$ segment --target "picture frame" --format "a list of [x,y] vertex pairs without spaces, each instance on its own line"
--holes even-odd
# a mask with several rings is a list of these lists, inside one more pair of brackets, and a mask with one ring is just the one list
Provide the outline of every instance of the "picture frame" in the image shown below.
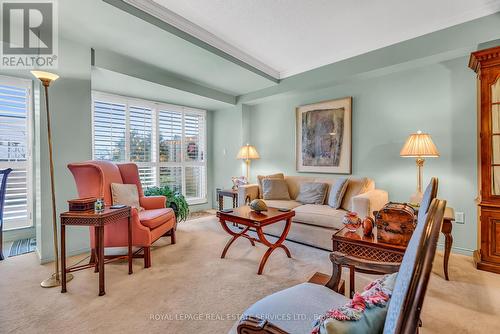
[[352,97],[346,97],[344,98],[336,99],[300,106],[296,108],[296,168],[298,172],[345,174],[352,174]]

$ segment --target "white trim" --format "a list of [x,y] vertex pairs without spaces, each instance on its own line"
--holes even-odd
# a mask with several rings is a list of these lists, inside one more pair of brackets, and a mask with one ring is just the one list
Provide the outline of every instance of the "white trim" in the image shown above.
[[251,66],[277,79],[280,79],[280,72],[225,41],[201,27],[161,5],[151,0],[122,0],[125,2],[140,10],[145,12],[186,33],[222,51]]

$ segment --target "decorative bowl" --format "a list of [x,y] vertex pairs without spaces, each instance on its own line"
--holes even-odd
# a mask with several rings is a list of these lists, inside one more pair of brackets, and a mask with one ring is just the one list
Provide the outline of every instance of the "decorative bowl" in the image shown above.
[[263,200],[259,199],[254,199],[249,205],[251,209],[257,212],[266,211],[267,211],[268,208],[266,204]]

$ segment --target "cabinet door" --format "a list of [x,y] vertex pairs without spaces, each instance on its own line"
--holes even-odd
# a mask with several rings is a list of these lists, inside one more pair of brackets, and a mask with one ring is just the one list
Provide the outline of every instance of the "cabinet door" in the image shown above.
[[490,89],[491,99],[490,109],[491,111],[491,143],[492,147],[491,158],[491,195],[496,196],[500,196],[500,80],[498,77],[497,80],[492,84]]
[[481,242],[482,256],[483,260],[489,261],[496,262],[500,261],[500,212],[496,211],[483,210],[481,213]]

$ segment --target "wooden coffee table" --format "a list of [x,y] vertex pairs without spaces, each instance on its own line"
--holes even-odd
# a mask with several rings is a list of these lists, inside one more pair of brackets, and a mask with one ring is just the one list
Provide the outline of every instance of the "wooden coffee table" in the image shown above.
[[[274,250],[281,247],[289,258],[291,258],[291,254],[288,248],[283,244],[290,229],[292,217],[295,215],[295,211],[282,212],[275,208],[268,208],[268,210],[260,213],[251,210],[249,206],[243,206],[234,209],[230,212],[217,211],[217,216],[223,229],[232,236],[226,245],[220,257],[224,258],[228,250],[235,240],[241,237],[248,239],[254,247],[256,241],[265,245],[269,248],[262,257],[257,274],[261,275],[265,265],[269,257]],[[281,221],[286,221],[284,230],[281,235],[275,243],[268,241],[265,236],[263,230],[264,227]],[[233,231],[228,227],[227,223],[235,223],[243,226],[242,231]],[[258,238],[253,237],[247,234],[251,229],[256,231]]]

